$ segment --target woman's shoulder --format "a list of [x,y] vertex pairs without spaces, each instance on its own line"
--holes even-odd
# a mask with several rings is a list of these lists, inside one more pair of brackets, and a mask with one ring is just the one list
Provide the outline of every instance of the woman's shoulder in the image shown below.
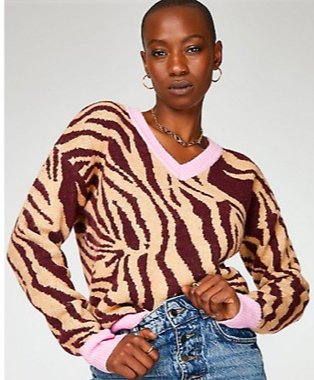
[[86,105],[77,112],[73,116],[67,126],[65,133],[77,131],[77,132],[91,129],[94,130],[101,130],[103,133],[106,129],[110,130],[115,125],[111,122],[114,121],[116,125],[125,123],[128,116],[128,106],[124,104],[111,100],[99,100]]
[[124,126],[128,121],[128,115],[127,106],[121,103],[111,100],[99,100],[86,105],[73,115],[57,141],[55,145],[64,146],[74,145],[91,146],[102,145],[105,140],[119,128],[124,128]]
[[224,147],[223,150],[222,156],[227,165],[228,165],[236,170],[240,170],[242,172],[252,172],[255,174],[262,174],[261,169],[254,158],[246,153],[233,149]]
[[120,117],[120,118],[127,115],[127,110],[128,106],[119,102],[112,100],[100,100],[93,102],[86,105],[83,108],[82,107],[72,120],[81,119],[88,116],[89,121],[93,117],[103,118],[107,119]]

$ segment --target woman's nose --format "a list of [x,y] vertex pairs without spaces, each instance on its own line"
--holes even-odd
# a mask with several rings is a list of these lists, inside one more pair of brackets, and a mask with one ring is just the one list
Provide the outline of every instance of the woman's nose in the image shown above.
[[176,54],[170,54],[169,57],[168,62],[168,66],[169,74],[172,75],[183,75],[187,73],[189,71],[185,56],[179,53],[174,53]]

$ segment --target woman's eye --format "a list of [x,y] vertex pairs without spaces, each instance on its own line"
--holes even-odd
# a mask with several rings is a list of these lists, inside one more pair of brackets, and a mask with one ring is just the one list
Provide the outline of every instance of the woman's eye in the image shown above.
[[153,51],[151,54],[156,57],[159,57],[164,56],[165,52],[160,50],[155,50],[157,51]]
[[197,46],[194,46],[187,49],[188,52],[192,51],[191,52],[193,53],[201,51],[201,48]]

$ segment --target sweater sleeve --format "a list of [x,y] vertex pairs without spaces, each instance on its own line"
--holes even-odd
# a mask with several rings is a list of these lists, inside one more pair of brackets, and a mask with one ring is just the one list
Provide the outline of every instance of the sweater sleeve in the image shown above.
[[143,312],[128,314],[124,316],[113,324],[110,329],[102,330],[96,334],[91,335],[80,349],[80,352],[84,359],[91,365],[104,372],[111,373],[107,368],[107,361],[111,354],[118,344],[127,334],[127,332],[114,335],[121,330],[129,330],[138,325],[149,312],[148,310],[144,310]]
[[309,300],[309,284],[302,275],[300,265],[288,234],[287,228],[282,217],[280,208],[271,189],[267,180],[256,164],[256,174],[253,183],[251,197],[247,213],[244,235],[239,251],[242,258],[257,287],[256,291],[249,292],[249,296],[260,304],[262,313],[261,321],[254,330],[259,333],[273,333],[277,332],[300,318]]
[[[13,228],[8,245],[7,258],[14,272],[21,287],[34,307],[44,315],[52,332],[64,349],[71,354],[79,356],[79,349],[90,335],[99,332],[101,327],[95,318],[89,310],[89,303],[75,288],[71,280],[71,275],[67,265],[66,257],[61,248],[62,243],[67,239],[86,202],[88,192],[84,181],[76,167],[72,162],[77,146],[74,142],[74,136],[80,136],[76,122],[74,118],[63,134],[55,144],[48,157],[41,168],[29,191]],[[65,150],[65,143],[69,144]]]

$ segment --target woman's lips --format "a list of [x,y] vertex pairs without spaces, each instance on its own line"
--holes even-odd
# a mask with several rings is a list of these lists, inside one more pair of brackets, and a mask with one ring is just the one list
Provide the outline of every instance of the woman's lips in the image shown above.
[[177,95],[184,95],[188,93],[192,90],[193,86],[192,84],[188,83],[184,84],[182,83],[180,84],[174,84],[171,86],[169,88],[170,93]]

